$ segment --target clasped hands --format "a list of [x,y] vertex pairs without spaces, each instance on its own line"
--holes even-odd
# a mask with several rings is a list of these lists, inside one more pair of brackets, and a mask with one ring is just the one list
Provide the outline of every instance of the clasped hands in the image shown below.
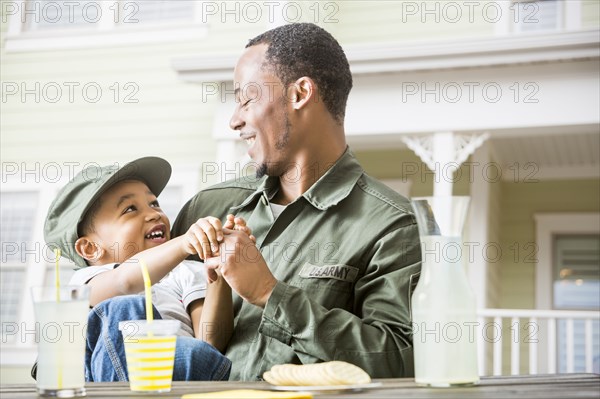
[[264,308],[277,281],[268,267],[262,255],[255,244],[256,240],[244,219],[229,214],[223,226],[218,218],[208,217],[200,219],[190,227],[185,235],[190,254],[196,254],[203,260],[206,267],[209,282],[215,281],[220,275],[238,295],[251,304]]

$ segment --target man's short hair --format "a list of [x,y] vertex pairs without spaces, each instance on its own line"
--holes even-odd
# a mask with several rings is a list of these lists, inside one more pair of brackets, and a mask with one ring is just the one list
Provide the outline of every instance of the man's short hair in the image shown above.
[[278,27],[268,31],[250,40],[246,48],[260,44],[267,44],[268,48],[266,53],[267,65],[282,82],[286,86],[303,76],[311,77],[318,86],[320,95],[327,109],[340,124],[343,122],[348,95],[352,87],[352,77],[346,56],[341,46],[332,35],[322,28],[312,23],[295,23]]

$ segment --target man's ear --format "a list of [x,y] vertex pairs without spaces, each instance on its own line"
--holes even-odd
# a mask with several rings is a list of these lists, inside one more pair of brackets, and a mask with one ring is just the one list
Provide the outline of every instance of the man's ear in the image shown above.
[[300,109],[304,107],[307,103],[316,98],[317,93],[316,88],[316,84],[311,78],[307,77],[301,77],[292,84],[288,86],[287,95],[288,100],[291,102],[294,109]]
[[75,243],[75,249],[77,253],[91,264],[95,264],[104,254],[104,250],[95,242],[90,240],[86,235],[77,239]]

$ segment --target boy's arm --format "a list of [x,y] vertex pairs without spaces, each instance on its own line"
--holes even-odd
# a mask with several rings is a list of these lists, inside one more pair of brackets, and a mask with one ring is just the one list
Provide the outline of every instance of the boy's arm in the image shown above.
[[139,260],[143,259],[148,268],[151,281],[154,283],[161,279],[183,260],[189,255],[181,249],[181,241],[184,236],[180,236],[161,245],[143,251],[135,255],[114,269],[97,275],[90,280],[87,284],[91,287],[90,294],[90,305],[93,306],[106,299],[121,295],[134,294],[143,291],[144,285]]
[[220,275],[216,280],[208,285],[207,292],[205,299],[196,300],[189,305],[189,310],[196,338],[204,340],[222,352],[224,352],[229,342],[233,329],[233,314],[232,297],[231,288]]
[[90,304],[93,306],[106,299],[121,295],[135,294],[144,290],[144,284],[139,261],[143,259],[147,266],[152,284],[156,283],[187,257],[192,254],[197,254],[202,258],[206,256],[212,256],[211,245],[217,247],[219,236],[222,240],[222,226],[220,220],[213,218],[205,218],[200,220],[191,226],[186,234],[172,239],[158,246],[144,250],[134,255],[115,269],[96,275],[87,283],[91,287],[90,298]]

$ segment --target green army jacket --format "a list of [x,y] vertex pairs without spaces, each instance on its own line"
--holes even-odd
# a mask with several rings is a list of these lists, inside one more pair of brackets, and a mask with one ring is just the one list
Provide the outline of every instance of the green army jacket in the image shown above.
[[259,180],[248,178],[225,182],[201,191],[185,205],[173,226],[173,236],[182,235],[197,218],[211,215],[223,220],[228,213],[244,217],[257,239],[257,245],[278,282],[264,309],[249,304],[234,294],[234,332],[226,353],[233,363],[231,380],[257,380],[275,364],[343,360],[360,366],[375,378],[413,376],[413,358],[410,309],[410,296],[418,278],[421,257],[417,225],[408,200],[366,174],[349,149],[343,155],[311,188],[293,202],[274,221],[269,202],[279,188],[279,178],[267,177]]

